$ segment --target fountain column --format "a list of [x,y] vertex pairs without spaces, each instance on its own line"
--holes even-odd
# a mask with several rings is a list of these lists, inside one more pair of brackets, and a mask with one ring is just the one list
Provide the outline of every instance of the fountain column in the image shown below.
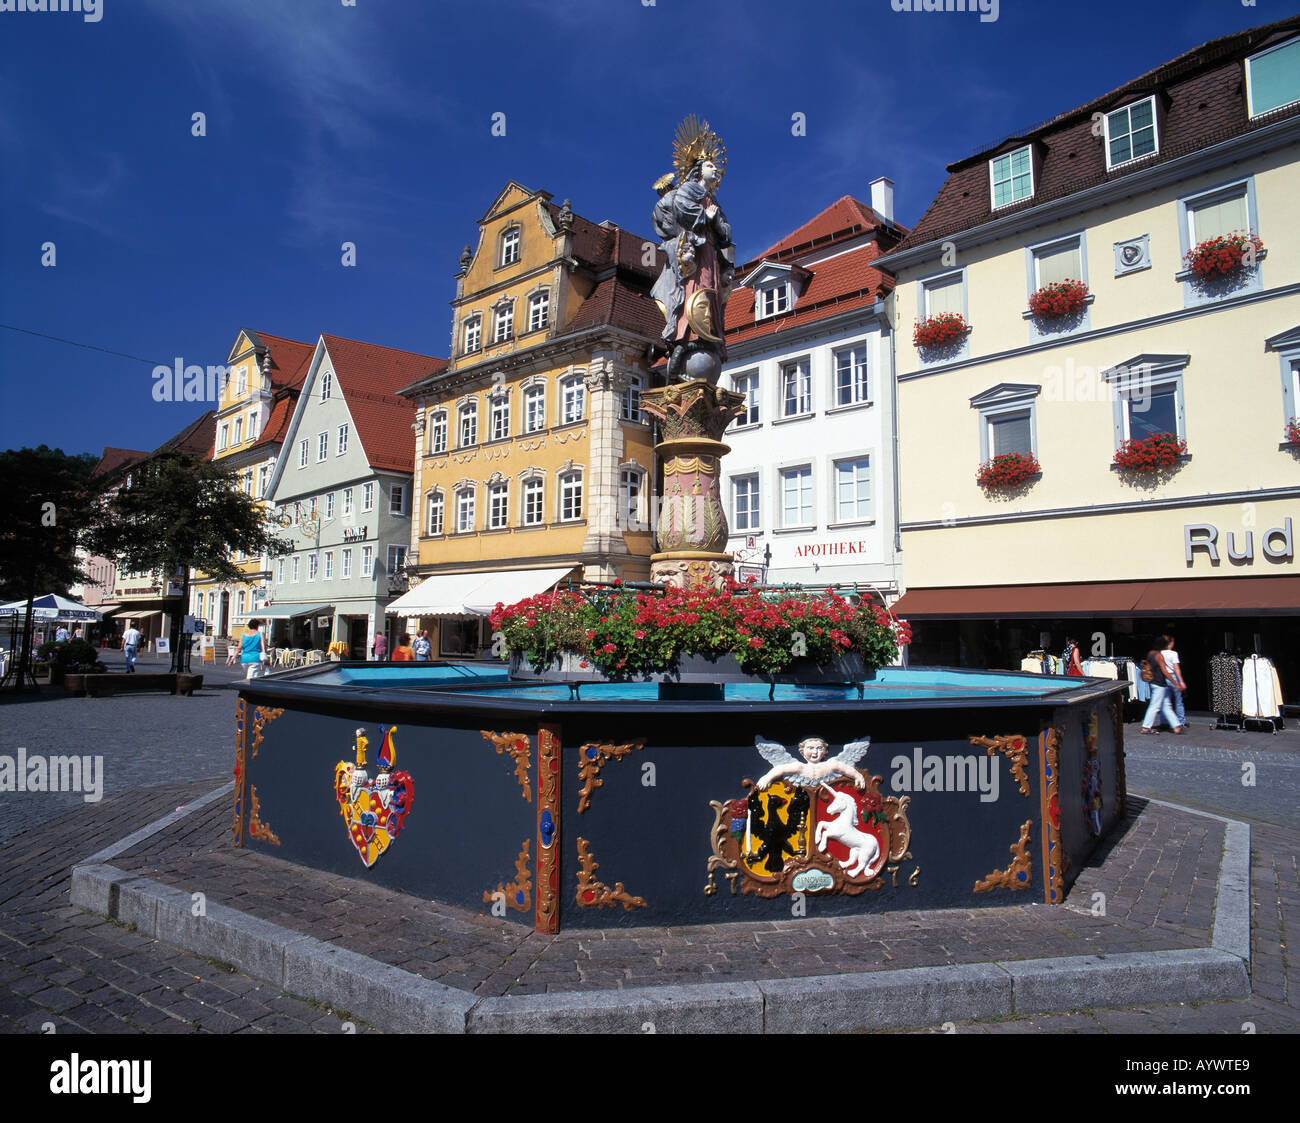
[[728,527],[720,492],[721,457],[731,450],[720,438],[731,421],[745,410],[745,396],[700,379],[643,392],[640,406],[659,422],[660,439],[655,448],[663,464],[663,488],[656,530],[656,551],[651,558],[651,580],[679,587],[711,586],[720,588],[733,574],[733,560],[726,550]]

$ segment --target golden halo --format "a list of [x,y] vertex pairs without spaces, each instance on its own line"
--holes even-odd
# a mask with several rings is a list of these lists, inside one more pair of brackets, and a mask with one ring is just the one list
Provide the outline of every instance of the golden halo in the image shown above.
[[710,128],[707,121],[700,121],[695,114],[689,114],[678,127],[673,147],[673,161],[680,177],[684,180],[694,165],[703,160],[710,160],[717,165],[721,177],[725,175],[726,163],[726,150],[719,137]]

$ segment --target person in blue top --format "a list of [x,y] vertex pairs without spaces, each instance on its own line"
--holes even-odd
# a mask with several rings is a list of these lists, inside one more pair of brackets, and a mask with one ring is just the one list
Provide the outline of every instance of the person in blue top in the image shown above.
[[261,674],[265,655],[267,650],[264,636],[261,631],[261,620],[252,617],[246,624],[246,630],[241,637],[240,654],[240,663],[246,667],[246,680],[250,681]]

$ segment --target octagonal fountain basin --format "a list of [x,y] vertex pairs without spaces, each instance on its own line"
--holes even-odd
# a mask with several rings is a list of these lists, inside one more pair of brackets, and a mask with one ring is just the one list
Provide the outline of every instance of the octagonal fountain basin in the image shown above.
[[1125,811],[1121,706],[1128,684],[1102,680],[936,668],[884,668],[863,685],[725,682],[718,697],[663,699],[656,683],[513,681],[501,663],[334,663],[283,672],[240,686],[233,841],[283,859],[552,931],[563,928],[706,923],[919,908],[996,906],[1033,901],[1060,904],[1084,860]]

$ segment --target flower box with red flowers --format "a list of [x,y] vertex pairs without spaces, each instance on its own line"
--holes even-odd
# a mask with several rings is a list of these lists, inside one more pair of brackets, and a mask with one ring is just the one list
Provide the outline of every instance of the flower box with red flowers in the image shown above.
[[1263,243],[1253,231],[1235,231],[1204,240],[1187,252],[1184,259],[1185,268],[1201,281],[1233,275],[1244,268],[1251,268],[1264,253]]
[[1115,453],[1113,466],[1120,471],[1129,472],[1157,471],[1176,467],[1187,454],[1186,442],[1174,434],[1158,433],[1142,439],[1130,439],[1125,441]]
[[921,349],[934,349],[961,341],[968,333],[970,328],[962,315],[955,313],[939,313],[919,321],[914,325],[913,338],[914,346]]
[[1300,444],[1300,416],[1290,418],[1286,424],[1284,442],[1293,445]]
[[1068,279],[1060,282],[1054,282],[1044,286],[1030,296],[1029,307],[1032,314],[1041,319],[1058,319],[1074,315],[1086,307],[1090,295],[1087,285],[1080,281]]
[[1006,453],[994,457],[980,465],[976,481],[980,487],[986,489],[1008,488],[1017,486],[1041,474],[1041,466],[1034,454]]

